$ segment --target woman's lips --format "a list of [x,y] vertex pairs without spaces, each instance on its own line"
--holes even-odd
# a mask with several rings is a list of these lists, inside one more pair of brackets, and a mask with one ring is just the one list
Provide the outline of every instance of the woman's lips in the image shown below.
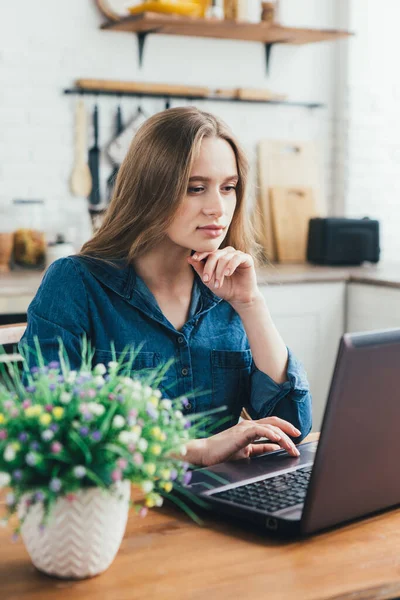
[[205,227],[199,227],[198,230],[204,233],[207,237],[214,238],[219,237],[222,233],[224,231],[224,227],[207,226]]

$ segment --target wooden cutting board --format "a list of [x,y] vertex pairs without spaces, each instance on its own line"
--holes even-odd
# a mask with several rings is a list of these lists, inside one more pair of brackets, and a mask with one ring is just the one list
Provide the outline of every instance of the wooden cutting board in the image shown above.
[[288,187],[278,186],[274,186],[270,188],[270,195],[273,230],[276,242],[277,258],[279,262],[306,262],[306,253],[308,233],[308,226],[309,220],[318,214],[313,188],[297,186]]
[[208,87],[201,86],[181,85],[162,83],[136,82],[96,79],[79,79],[75,81],[76,87],[87,90],[107,90],[117,92],[133,92],[172,95],[176,94],[203,97],[209,96],[210,90]]
[[311,141],[276,140],[260,140],[258,147],[258,175],[259,191],[257,201],[258,216],[256,220],[256,228],[259,233],[259,240],[264,248],[267,258],[271,261],[277,260],[277,253],[272,226],[272,220],[269,189],[274,186],[303,186],[313,188],[317,207],[321,214],[325,212],[321,196],[319,168],[316,145]]

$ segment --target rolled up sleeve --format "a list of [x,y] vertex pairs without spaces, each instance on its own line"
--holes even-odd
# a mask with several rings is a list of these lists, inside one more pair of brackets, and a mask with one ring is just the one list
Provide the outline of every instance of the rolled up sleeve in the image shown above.
[[249,403],[246,409],[252,419],[259,419],[270,416],[277,416],[290,422],[301,431],[301,436],[292,439],[298,444],[311,431],[312,423],[312,400],[306,373],[302,364],[295,357],[288,348],[287,380],[279,385],[273,379],[253,365],[250,377],[250,386]]

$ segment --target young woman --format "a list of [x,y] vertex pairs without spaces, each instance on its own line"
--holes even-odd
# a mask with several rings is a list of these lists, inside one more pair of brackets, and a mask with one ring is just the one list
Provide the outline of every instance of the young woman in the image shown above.
[[[57,337],[62,337],[73,369],[80,365],[80,342],[84,334],[96,349],[94,363],[111,361],[110,342],[119,353],[128,345],[144,344],[134,364],[135,369],[156,367],[173,357],[175,361],[162,384],[164,397],[188,395],[187,414],[225,405],[229,420],[215,435],[189,442],[186,459],[196,465],[208,465],[284,448],[294,457],[299,454],[294,442],[302,440],[311,430],[311,398],[304,370],[286,347],[273,323],[264,298],[257,286],[252,250],[254,246],[246,210],[245,195],[248,166],[243,152],[227,126],[214,116],[191,107],[166,110],[148,119],[136,135],[119,172],[112,201],[101,228],[77,255],[58,260],[50,266],[37,293],[28,310],[28,328],[21,342],[33,346],[33,336],[38,335],[46,360],[56,360],[58,351]],[[237,422],[243,406],[253,419]],[[255,444],[259,438],[268,438],[268,442]]]

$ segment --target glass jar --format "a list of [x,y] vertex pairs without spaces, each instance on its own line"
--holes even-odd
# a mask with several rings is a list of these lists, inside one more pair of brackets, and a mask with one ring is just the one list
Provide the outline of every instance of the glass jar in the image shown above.
[[28,200],[14,199],[13,204],[14,240],[13,261],[15,264],[25,268],[43,268],[45,263],[46,245],[45,235],[43,226],[44,208],[44,204],[43,200]]

